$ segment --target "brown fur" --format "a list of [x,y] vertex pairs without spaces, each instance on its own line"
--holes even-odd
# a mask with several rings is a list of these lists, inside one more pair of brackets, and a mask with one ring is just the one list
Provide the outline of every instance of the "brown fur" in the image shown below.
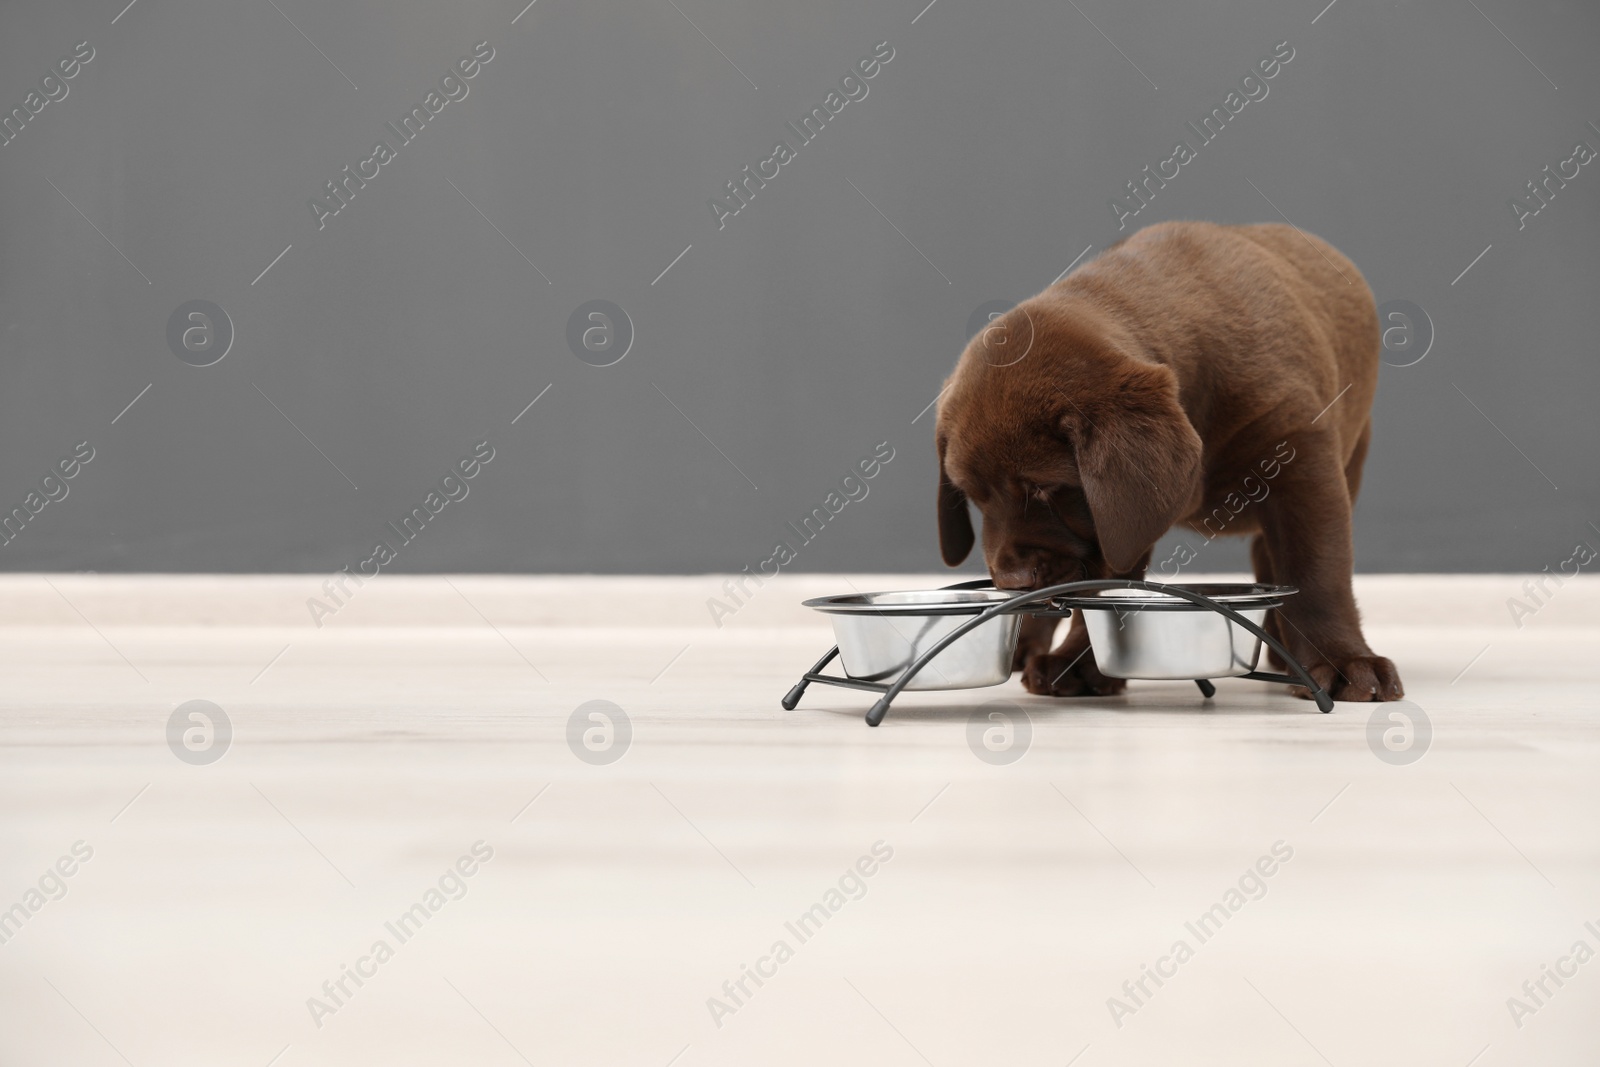
[[[1249,535],[1256,579],[1300,588],[1272,618],[1273,632],[1337,700],[1394,700],[1404,693],[1393,663],[1372,653],[1363,637],[1352,591],[1351,512],[1370,435],[1370,411],[1378,375],[1380,338],[1373,297],[1356,267],[1329,244],[1288,226],[1172,222],[1142,229],[1001,318],[968,344],[941,398],[936,436],[940,465],[938,513],[942,557],[952,566],[962,561],[975,543],[967,502],[981,511],[984,559],[997,586],[1021,590],[1086,578],[1144,576],[1154,543],[1175,523],[1213,534],[1222,515],[1224,533]],[[1053,623],[1027,619],[1016,659],[1030,692],[1057,695],[1119,692],[1124,684],[1097,671],[1080,616],[1058,648],[1050,651]]]

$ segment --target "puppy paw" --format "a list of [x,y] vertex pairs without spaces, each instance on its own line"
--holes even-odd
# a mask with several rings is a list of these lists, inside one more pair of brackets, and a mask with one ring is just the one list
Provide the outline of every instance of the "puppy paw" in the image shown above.
[[[1309,673],[1330,695],[1336,702],[1385,702],[1401,699],[1404,695],[1403,685],[1397,670],[1391,660],[1380,656],[1365,654],[1340,658],[1335,662],[1322,661],[1308,667]],[[1311,695],[1305,687],[1295,686],[1290,691],[1295,695],[1309,700]]]
[[1092,652],[1086,650],[1082,653],[1064,654],[1036,654],[1028,657],[1023,668],[1022,681],[1024,688],[1032,694],[1062,697],[1079,696],[1105,696],[1120,693],[1126,688],[1126,680],[1106,677],[1097,669]]

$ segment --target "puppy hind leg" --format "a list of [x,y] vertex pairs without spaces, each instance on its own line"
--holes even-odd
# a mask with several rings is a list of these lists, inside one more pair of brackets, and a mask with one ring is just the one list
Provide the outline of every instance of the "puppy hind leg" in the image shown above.
[[1363,636],[1352,588],[1353,557],[1350,498],[1340,453],[1332,434],[1303,434],[1293,441],[1298,458],[1285,466],[1276,490],[1261,506],[1261,524],[1275,581],[1299,588],[1275,613],[1284,645],[1299,659],[1336,701],[1389,701],[1405,695],[1395,664],[1372,653]]
[[1353,507],[1362,481],[1363,469],[1371,438],[1371,423],[1370,418],[1364,426],[1350,457],[1345,466],[1344,473],[1350,501]]

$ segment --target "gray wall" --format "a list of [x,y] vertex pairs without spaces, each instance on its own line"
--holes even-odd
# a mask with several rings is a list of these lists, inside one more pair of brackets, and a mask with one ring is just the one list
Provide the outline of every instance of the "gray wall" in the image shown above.
[[[1283,217],[1334,242],[1361,266],[1378,297],[1424,308],[1434,337],[1421,363],[1384,369],[1357,537],[1363,570],[1531,570],[1566,559],[1578,538],[1600,546],[1596,419],[1600,165],[1589,164],[1522,230],[1507,201],[1581,139],[1600,149],[1599,11],[1584,3],[1334,3],[1146,3],[926,0],[755,5],[727,0],[542,0],[469,3],[149,0],[11,4],[0,18],[0,107],[14,108],[79,40],[95,55],[1,152],[0,507],[22,506],[52,466],[86,440],[95,456],[0,553],[5,568],[181,571],[328,570],[357,563],[484,436],[496,456],[392,564],[397,571],[711,571],[750,565],[882,440],[896,456],[794,564],[805,570],[935,568],[930,403],[982,303],[1025,298],[1119,235],[1109,201],[1284,39],[1295,57],[1135,220],[1264,221]],[[495,58],[322,229],[307,202],[382,136],[482,39]],[[895,56],[815,139],[720,230],[707,200],[760,160],[882,40]],[[625,359],[604,368],[580,361],[566,341],[569,316],[597,298],[621,305],[636,333]],[[236,335],[220,363],[191,367],[168,346],[168,316],[191,299],[221,305]]]

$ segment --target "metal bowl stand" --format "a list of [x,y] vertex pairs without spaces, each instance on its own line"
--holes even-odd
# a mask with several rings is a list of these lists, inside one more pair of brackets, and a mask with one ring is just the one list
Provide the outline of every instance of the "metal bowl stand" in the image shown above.
[[[892,683],[872,682],[820,673],[840,652],[836,645],[805,674],[780,702],[785,710],[794,710],[812,682],[882,694],[864,717],[869,727],[879,726],[894,699],[915,676],[944,649],[969,632],[1003,613],[1063,614],[1049,611],[1025,612],[1025,608],[1050,601],[1056,597],[1115,589],[1140,589],[1174,596],[1220,614],[1258,637],[1292,670],[1292,676],[1254,670],[1238,677],[1279,684],[1301,685],[1308,690],[1322,713],[1332,712],[1333,700],[1294,656],[1263,628],[1226,605],[1201,594],[1170,585],[1135,580],[1111,579],[1066,583],[1030,591],[983,609],[946,635],[907,667]],[[950,590],[975,589],[990,586],[989,578],[944,587]],[[1215,687],[1209,679],[1196,678],[1195,683],[1206,699],[1215,696]]]

